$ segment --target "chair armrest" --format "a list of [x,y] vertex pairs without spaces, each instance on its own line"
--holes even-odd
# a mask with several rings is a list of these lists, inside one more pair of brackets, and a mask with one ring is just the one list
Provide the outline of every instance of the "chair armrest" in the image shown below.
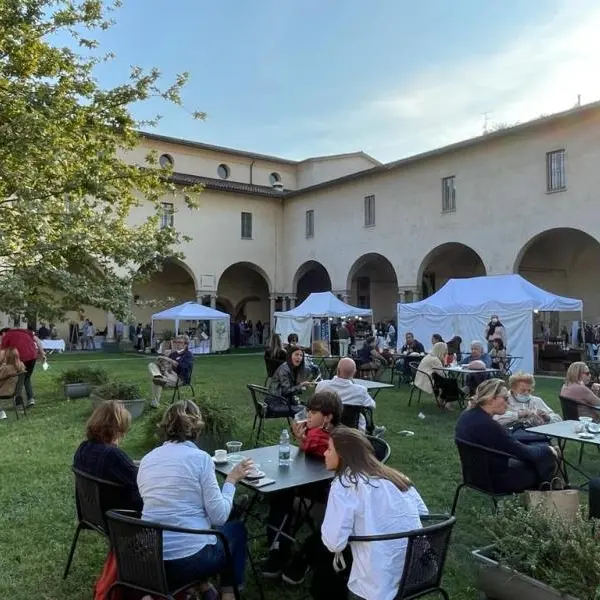
[[428,534],[449,526],[453,526],[456,520],[456,517],[445,515],[424,515],[420,517],[422,521],[429,519],[443,518],[444,520],[438,523],[409,531],[391,534],[385,534],[370,536],[350,536],[348,539],[349,542],[362,542],[385,541],[395,540],[422,535]]
[[486,452],[490,454],[493,454],[507,458],[512,458],[517,460],[521,460],[517,456],[501,451],[463,440],[459,438],[455,438],[455,442],[461,443],[465,446]]

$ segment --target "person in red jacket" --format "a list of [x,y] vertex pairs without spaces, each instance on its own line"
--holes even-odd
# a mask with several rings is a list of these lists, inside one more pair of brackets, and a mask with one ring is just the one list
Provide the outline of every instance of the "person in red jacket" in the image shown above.
[[27,408],[35,405],[31,379],[38,358],[45,359],[45,353],[40,340],[38,339],[33,330],[28,327],[27,329],[9,329],[7,328],[0,330],[1,341],[0,348],[3,350],[10,347],[15,348],[18,352],[21,360],[25,366],[26,371],[24,381],[24,385],[27,398]]
[[[290,561],[291,549],[291,540],[281,535],[275,543],[276,532],[283,522],[282,532],[290,535],[294,518],[294,501],[296,496],[321,497],[325,498],[329,483],[327,483],[327,490],[323,490],[316,484],[301,487],[294,490],[279,492],[270,496],[270,505],[267,523],[267,537],[269,548],[269,556],[261,571],[265,578],[276,579],[281,576],[287,582],[293,585],[303,582],[304,574],[291,576],[284,568],[285,564],[294,565],[294,572],[298,571],[295,558]],[[306,421],[294,422],[293,433],[301,451],[323,460],[325,452],[328,448],[330,433],[334,427],[341,422],[342,404],[337,392],[324,391],[314,394],[307,404],[308,415]]]

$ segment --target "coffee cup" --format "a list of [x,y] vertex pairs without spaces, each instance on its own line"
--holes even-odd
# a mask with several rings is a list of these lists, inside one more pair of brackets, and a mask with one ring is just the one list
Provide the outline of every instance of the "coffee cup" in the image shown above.
[[218,462],[223,462],[227,461],[227,450],[221,449],[217,449],[219,450],[215,450],[214,455],[215,460]]

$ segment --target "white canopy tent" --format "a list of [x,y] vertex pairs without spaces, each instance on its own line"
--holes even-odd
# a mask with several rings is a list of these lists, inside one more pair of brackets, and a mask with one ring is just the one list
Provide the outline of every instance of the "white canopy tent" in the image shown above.
[[511,275],[489,276],[450,280],[437,292],[428,298],[419,302],[398,305],[398,344],[401,345],[404,335],[410,331],[427,347],[433,333],[440,333],[445,340],[457,335],[463,339],[463,351],[467,350],[471,341],[476,340],[484,341],[484,332],[492,314],[496,314],[506,329],[508,355],[523,357],[516,367],[532,373],[534,368],[533,343],[533,313],[541,311],[582,312],[583,304],[581,300],[558,296],[536,286],[515,273]]
[[182,321],[211,321],[211,346],[210,350],[214,352],[227,350],[230,345],[229,331],[230,315],[195,302],[189,301],[177,306],[173,307],[152,315],[152,338],[154,334],[154,321],[175,321],[175,335],[179,334],[179,326]]
[[293,309],[285,312],[274,312],[276,320],[275,331],[285,340],[289,334],[294,333],[298,335],[300,346],[310,347],[312,334],[313,319],[327,318],[372,317],[372,310],[359,308],[349,305],[340,300],[332,292],[319,292],[310,294],[303,302]]

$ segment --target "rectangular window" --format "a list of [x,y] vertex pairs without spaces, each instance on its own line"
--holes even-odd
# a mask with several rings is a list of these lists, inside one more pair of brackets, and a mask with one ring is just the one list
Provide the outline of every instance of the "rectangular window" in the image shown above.
[[246,212],[241,212],[241,239],[252,239],[252,213]]
[[442,212],[452,212],[456,210],[456,199],[455,180],[455,176],[450,176],[442,179]]
[[310,238],[314,237],[314,210],[306,210],[306,238]]
[[175,226],[174,225],[174,207],[173,203],[169,203],[163,202],[162,205],[160,224],[161,229]]
[[563,149],[562,149],[546,153],[546,168],[547,190],[548,192],[552,192],[566,189],[565,166],[565,150]]
[[375,195],[369,195],[364,198],[365,225],[365,227],[370,227],[375,226]]

